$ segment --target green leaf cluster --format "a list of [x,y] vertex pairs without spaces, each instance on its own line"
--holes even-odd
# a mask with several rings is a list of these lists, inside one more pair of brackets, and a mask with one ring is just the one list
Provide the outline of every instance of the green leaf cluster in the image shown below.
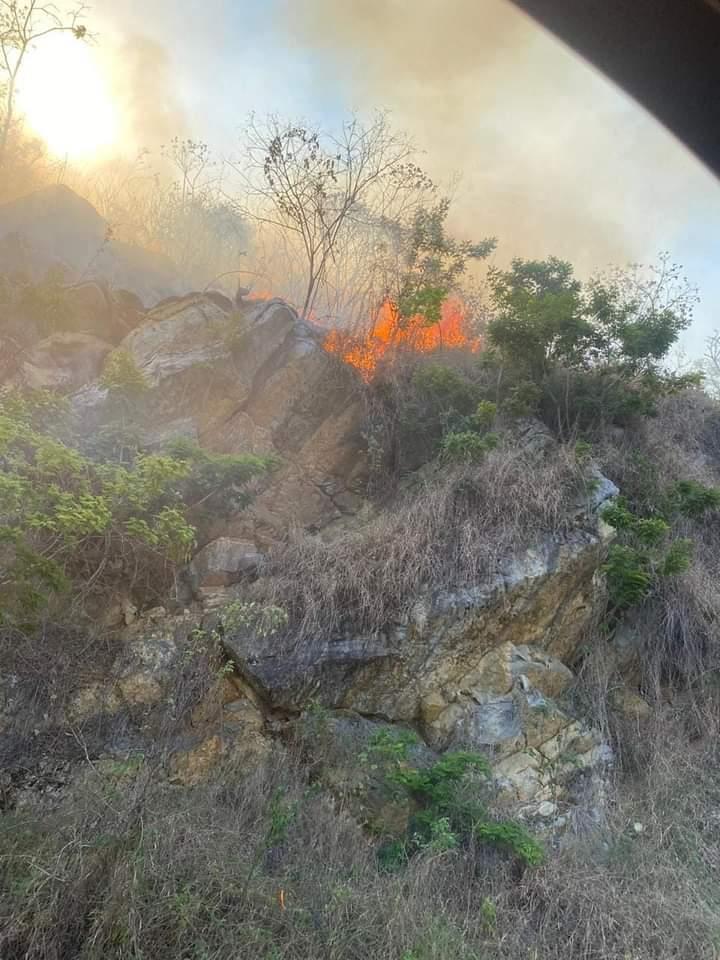
[[138,576],[145,568],[145,579],[163,583],[177,566],[187,561],[195,544],[199,516],[197,500],[234,507],[250,480],[270,467],[267,458],[220,456],[189,447],[178,453],[138,454],[130,464],[92,461],[68,441],[50,433],[54,403],[47,395],[5,391],[0,397],[0,617],[6,621],[21,620],[29,614],[37,614],[52,597],[73,587],[81,592],[89,583],[101,588],[105,572],[116,577],[126,564]]
[[698,520],[707,512],[720,507],[720,489],[707,487],[695,481],[680,481],[662,496],[655,515],[648,517],[637,516],[624,498],[619,498],[605,507],[602,515],[604,520],[616,529],[619,541],[610,547],[607,560],[603,568],[607,581],[611,604],[614,611],[619,612],[643,600],[651,594],[660,577],[676,576],[688,570],[692,561],[693,543],[689,538],[672,536],[672,523],[676,517]]
[[386,869],[395,869],[408,861],[416,853],[425,849],[440,852],[452,850],[470,838],[504,848],[526,865],[536,865],[542,862],[544,854],[541,846],[522,825],[514,821],[495,821],[490,818],[477,789],[463,790],[470,771],[486,781],[490,778],[491,768],[485,757],[471,751],[450,751],[430,766],[417,766],[411,763],[411,749],[418,741],[411,731],[391,732],[383,729],[371,739],[360,761],[381,766],[390,797],[401,804],[405,798],[412,800],[416,810],[403,837],[390,838],[380,846],[378,853],[379,864]]
[[496,246],[496,238],[488,238],[478,243],[457,240],[446,233],[446,222],[450,207],[450,199],[442,198],[430,207],[422,207],[415,211],[410,225],[403,230],[402,245],[403,267],[396,299],[401,317],[407,320],[416,315],[421,315],[429,326],[440,322],[442,304],[455,288],[466,269],[468,261],[486,259]]

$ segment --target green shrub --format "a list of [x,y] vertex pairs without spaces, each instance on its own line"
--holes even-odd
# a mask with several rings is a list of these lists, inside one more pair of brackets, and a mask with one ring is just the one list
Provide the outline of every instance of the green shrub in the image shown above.
[[175,567],[186,562],[195,543],[199,501],[212,504],[215,498],[225,505],[247,500],[243,485],[269,467],[269,460],[255,457],[219,457],[196,450],[188,459],[158,454],[138,454],[130,464],[92,461],[69,444],[45,431],[53,424],[51,416],[41,425],[52,405],[47,396],[5,391],[0,397],[0,523],[3,547],[0,557],[1,618],[12,621],[35,616],[52,597],[74,586],[80,594],[92,586],[101,590],[107,575],[114,579],[127,564],[128,575],[142,579],[155,593],[162,593],[173,579]]
[[676,375],[659,366],[680,334],[690,324],[697,293],[664,257],[658,267],[645,271],[638,268],[614,272],[583,284],[575,278],[571,264],[551,257],[543,261],[513,260],[509,270],[491,269],[489,279],[494,315],[488,326],[489,341],[510,373],[504,409],[521,409],[527,382],[536,386],[537,394],[528,393],[526,410],[539,409],[547,423],[562,434],[591,429],[602,423],[627,423],[634,417],[654,415],[660,398],[699,382],[697,374]]
[[696,520],[720,505],[720,489],[707,487],[695,481],[680,481],[661,497],[657,515],[649,517],[637,516],[623,497],[604,507],[603,519],[618,531],[620,542],[611,546],[603,569],[606,575],[611,605],[615,612],[626,609],[649,596],[657,583],[657,578],[676,576],[688,570],[691,564],[694,546],[691,539],[672,537],[672,525],[675,518],[680,517]]
[[607,581],[609,594],[613,607],[617,610],[623,610],[643,600],[650,592],[654,580],[645,555],[638,550],[629,546],[615,544],[610,547],[607,560],[603,567]]
[[441,440],[441,453],[446,460],[458,462],[467,462],[480,460],[489,451],[498,446],[499,438],[494,434],[488,434],[482,435],[473,431],[467,430],[463,431],[449,431]]
[[135,363],[131,353],[125,349],[118,348],[112,351],[106,359],[102,373],[99,381],[101,386],[113,393],[129,396],[136,395],[147,389],[149,385],[145,376]]
[[720,488],[714,487],[707,487],[695,481],[686,480],[677,482],[668,495],[667,509],[676,512],[689,519],[698,519],[711,510],[716,510],[720,505]]
[[475,790],[469,795],[460,788],[471,769],[485,781],[490,779],[491,770],[487,760],[479,754],[466,751],[447,752],[431,766],[418,767],[409,762],[410,748],[417,742],[412,732],[383,730],[370,740],[361,760],[383,770],[389,797],[398,803],[409,797],[417,810],[410,819],[405,836],[387,839],[378,850],[379,864],[386,869],[396,869],[402,866],[416,853],[422,850],[445,851],[454,849],[472,836],[479,841],[504,848],[526,865],[537,865],[543,858],[542,848],[521,825],[512,821],[496,822],[489,819],[486,809]]

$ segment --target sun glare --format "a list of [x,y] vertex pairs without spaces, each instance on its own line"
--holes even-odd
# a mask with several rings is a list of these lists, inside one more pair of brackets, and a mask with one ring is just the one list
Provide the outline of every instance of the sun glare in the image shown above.
[[34,132],[44,140],[52,153],[74,159],[87,159],[114,145],[118,131],[118,116],[110,91],[108,82],[93,48],[67,34],[48,37],[27,59],[18,96],[19,109]]

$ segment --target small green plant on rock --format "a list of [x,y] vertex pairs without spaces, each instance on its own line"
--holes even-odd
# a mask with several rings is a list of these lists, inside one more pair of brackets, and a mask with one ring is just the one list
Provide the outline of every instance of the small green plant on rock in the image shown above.
[[113,393],[128,395],[138,394],[148,389],[148,383],[144,374],[137,366],[131,353],[127,349],[119,348],[112,351],[107,358],[99,381],[101,386]]
[[288,614],[283,608],[273,605],[264,605],[254,601],[249,602],[233,601],[223,607],[220,616],[220,623],[224,633],[234,633],[240,631],[249,631],[262,638],[266,638],[274,635],[281,631],[288,623]]
[[415,812],[410,818],[405,836],[392,838],[382,844],[378,852],[379,863],[385,869],[397,869],[416,853],[424,850],[443,852],[453,850],[470,837],[505,849],[524,864],[532,866],[541,863],[544,855],[542,848],[521,824],[514,821],[493,821],[476,793],[469,798],[459,787],[471,770],[487,782],[492,772],[487,760],[479,754],[466,751],[448,752],[433,764],[426,767],[415,766],[410,761],[410,749],[417,741],[412,732],[402,731],[396,735],[384,730],[371,739],[362,760],[384,770],[386,786],[390,797],[400,802],[408,798],[415,804]]

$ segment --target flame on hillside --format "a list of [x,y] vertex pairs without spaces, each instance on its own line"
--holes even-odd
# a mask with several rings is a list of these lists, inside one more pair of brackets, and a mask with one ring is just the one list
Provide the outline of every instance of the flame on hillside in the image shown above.
[[325,339],[324,346],[327,351],[342,356],[343,360],[356,368],[367,383],[372,379],[379,363],[388,352],[400,346],[424,353],[429,353],[441,348],[462,348],[476,353],[483,347],[481,338],[472,336],[468,331],[465,306],[459,298],[451,297],[443,302],[440,322],[429,325],[424,316],[418,314],[408,319],[402,318],[396,304],[388,299],[381,306],[371,332],[362,338],[336,329],[332,330]]

